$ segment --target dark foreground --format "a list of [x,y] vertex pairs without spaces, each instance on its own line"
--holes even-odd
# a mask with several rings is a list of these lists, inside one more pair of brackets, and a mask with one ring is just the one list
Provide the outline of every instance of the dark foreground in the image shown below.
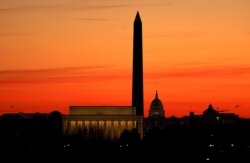
[[198,162],[235,162],[239,163],[244,162],[250,162],[250,148],[245,146],[236,145],[233,147],[227,147],[223,148],[217,147],[208,147],[212,149],[190,146],[175,145],[173,144],[151,144],[151,145],[141,142],[140,144],[134,145],[125,145],[125,147],[119,146],[118,144],[83,146],[85,147],[74,147],[69,145],[68,147],[53,147],[49,146],[37,149],[24,149],[16,148],[4,150],[1,152],[2,158],[6,157],[9,161],[18,159],[19,160],[31,161],[37,160],[41,161],[41,160],[45,161],[51,159],[59,161],[71,160],[72,161],[77,160],[81,160],[83,163],[85,160],[96,161],[114,161],[118,162],[123,161],[131,161],[136,160],[145,161],[149,160],[169,162]]
[[187,124],[177,123],[166,125],[162,128],[156,127],[144,128],[143,140],[135,129],[129,131],[125,129],[118,140],[110,140],[106,138],[99,132],[92,132],[92,135],[87,135],[82,132],[78,132],[71,135],[65,135],[62,131],[61,119],[52,121],[44,120],[20,120],[16,119],[2,119],[0,125],[0,161],[9,162],[13,160],[21,162],[23,161],[40,162],[49,162],[53,161],[58,162],[64,161],[71,162],[89,162],[100,161],[105,162],[110,161],[118,162],[151,161],[155,162],[182,163],[186,162],[191,163],[201,163],[206,162],[227,163],[231,162],[238,163],[250,163],[250,120],[242,120],[236,123],[226,124],[218,123],[216,124],[212,123],[208,124],[190,123]]

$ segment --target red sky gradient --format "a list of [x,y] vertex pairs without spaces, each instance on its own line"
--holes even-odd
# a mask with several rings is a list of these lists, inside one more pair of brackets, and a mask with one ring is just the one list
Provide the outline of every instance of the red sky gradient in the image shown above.
[[250,117],[250,1],[246,0],[145,0],[134,1],[107,0],[45,0],[41,1],[19,0],[2,0],[0,8],[0,114],[18,112],[50,112],[56,109],[68,115],[68,105],[131,105],[132,73],[132,45],[133,23],[137,10],[139,10],[143,25],[144,79],[145,116],[147,116],[150,103],[154,98],[156,89],[159,93],[159,97],[163,103],[167,117],[174,115],[179,116],[188,115],[191,110],[200,115],[211,102],[215,107],[222,110],[227,109],[244,117]]

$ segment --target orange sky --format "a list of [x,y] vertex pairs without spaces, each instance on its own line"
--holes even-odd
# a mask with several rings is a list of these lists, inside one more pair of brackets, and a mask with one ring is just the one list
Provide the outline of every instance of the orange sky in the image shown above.
[[45,0],[41,1],[27,0],[1,0],[0,13],[0,114],[12,112],[49,112],[56,109],[67,115],[69,105],[131,105],[132,75],[132,45],[133,23],[137,9],[139,10],[143,24],[144,80],[145,117],[147,116],[150,103],[154,97],[156,88],[165,108],[166,116],[174,115],[179,116],[188,115],[191,110],[200,115],[210,102],[218,109],[229,109],[243,117],[250,117],[250,0],[141,0],[135,1],[105,0]]

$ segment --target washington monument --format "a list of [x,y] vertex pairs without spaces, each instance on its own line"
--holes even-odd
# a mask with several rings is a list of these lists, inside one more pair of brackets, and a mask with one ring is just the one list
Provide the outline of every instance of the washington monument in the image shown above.
[[144,115],[144,106],[143,87],[143,59],[142,40],[142,24],[139,12],[137,12],[134,22],[133,44],[133,79],[132,88],[132,106],[136,107],[136,114],[142,116]]

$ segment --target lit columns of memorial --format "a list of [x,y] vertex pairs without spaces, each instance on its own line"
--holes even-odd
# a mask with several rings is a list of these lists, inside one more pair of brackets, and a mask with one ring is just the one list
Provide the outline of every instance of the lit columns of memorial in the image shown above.
[[70,135],[75,134],[76,134],[83,131],[84,133],[85,131],[87,135],[92,136],[90,135],[94,133],[90,133],[94,131],[96,132],[100,132],[100,134],[104,135],[105,138],[109,138],[113,140],[116,139],[118,139],[124,130],[128,130],[130,131],[134,128],[136,128],[137,122],[136,120],[99,120],[101,121],[95,120],[66,120],[68,121],[64,121],[64,132],[68,132],[66,133]]

